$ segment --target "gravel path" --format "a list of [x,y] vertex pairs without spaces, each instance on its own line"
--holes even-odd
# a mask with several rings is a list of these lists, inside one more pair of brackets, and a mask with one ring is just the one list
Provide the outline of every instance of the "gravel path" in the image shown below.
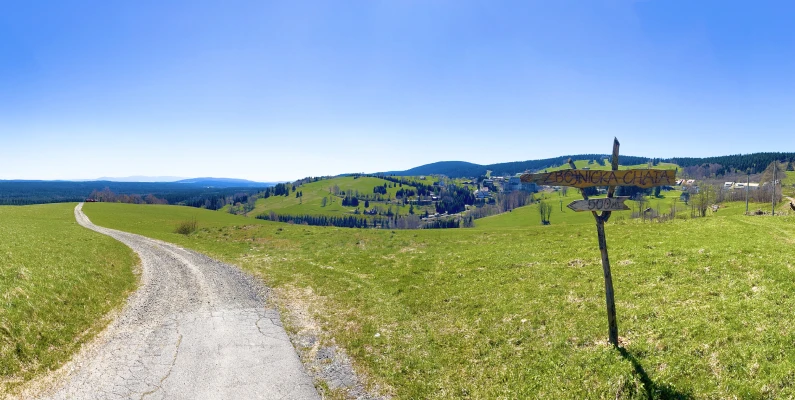
[[82,213],[82,203],[75,208],[75,217],[80,225],[115,238],[130,247],[139,255],[142,265],[141,286],[131,297],[121,314],[97,340],[67,365],[64,377],[45,397],[56,399],[283,399],[319,399],[311,378],[306,373],[281,324],[278,313],[264,305],[265,290],[260,284],[235,268],[200,254],[174,245],[137,235],[96,226]]

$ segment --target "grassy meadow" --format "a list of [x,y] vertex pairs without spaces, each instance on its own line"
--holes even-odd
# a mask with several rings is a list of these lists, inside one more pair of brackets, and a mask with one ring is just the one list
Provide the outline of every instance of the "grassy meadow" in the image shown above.
[[[556,223],[554,212],[551,227],[519,222],[509,229],[480,224],[474,229],[392,231],[303,226],[261,221],[223,213],[182,207],[117,204],[87,204],[84,210],[95,223],[177,243],[238,265],[257,275],[280,293],[299,293],[310,302],[313,317],[354,360],[356,368],[387,393],[399,398],[781,398],[795,397],[795,325],[790,314],[795,305],[795,217],[749,217],[719,212],[706,218],[677,220],[666,223],[609,222],[606,227],[616,293],[619,333],[625,349],[620,352],[608,346],[601,265],[594,230],[590,224]],[[173,233],[175,224],[196,217],[200,230],[188,236]],[[521,210],[515,210],[504,218],[520,218]]]
[[782,188],[783,194],[788,196],[795,197],[795,171],[785,171],[785,175],[782,180]]
[[104,327],[108,321],[103,318],[108,312],[119,307],[137,283],[132,266],[137,263],[137,257],[129,248],[111,238],[81,227],[75,221],[73,211],[75,203],[28,206],[0,206],[0,309],[0,395],[13,390],[36,375],[59,367],[76,351]]
[[[373,195],[373,188],[384,184],[393,185],[393,183],[382,179],[371,177],[363,177],[355,178],[351,176],[323,180],[302,185],[296,189],[304,194],[298,199],[293,192],[288,196],[274,196],[258,199],[254,210],[248,213],[249,216],[254,216],[271,211],[286,215],[305,215],[303,214],[337,216],[350,215],[357,207],[361,213],[365,210],[364,201],[360,201],[359,207],[342,206],[342,199],[332,194],[331,187],[338,186],[341,191],[350,192],[357,191],[364,195]],[[387,205],[383,203],[370,202],[370,207],[377,206],[385,209],[390,206],[402,215],[407,215],[409,211],[409,206],[394,204]],[[388,195],[394,201],[397,191],[402,188],[397,185],[387,188],[387,195],[382,195],[385,199]],[[415,213],[419,214],[425,210],[425,207],[415,207]],[[324,197],[328,199],[326,206],[321,205]],[[410,186],[404,185],[404,189],[415,189]],[[432,207],[428,207],[428,212],[435,212]]]

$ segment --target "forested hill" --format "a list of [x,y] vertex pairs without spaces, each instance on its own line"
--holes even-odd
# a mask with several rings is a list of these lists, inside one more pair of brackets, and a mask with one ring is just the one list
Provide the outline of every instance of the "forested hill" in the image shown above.
[[783,152],[767,152],[742,155],[733,155],[699,158],[675,157],[662,161],[674,163],[683,168],[713,164],[722,166],[717,170],[716,175],[723,175],[735,170],[741,173],[749,170],[753,173],[758,173],[762,172],[774,161],[778,161],[783,163],[795,161],[795,153],[791,152],[787,153]]
[[[528,170],[538,170],[558,166],[565,163],[570,158],[574,160],[594,160],[601,162],[610,157],[605,154],[582,154],[535,160],[520,161],[483,165],[460,161],[444,161],[424,165],[403,171],[392,171],[384,173],[402,176],[411,176],[441,174],[450,177],[473,177],[485,175],[487,170],[492,171],[492,175],[500,176],[505,175],[511,175]],[[621,164],[639,164],[647,162],[649,158],[643,157],[621,156]]]
[[212,203],[217,205],[221,199],[240,193],[254,193],[269,185],[264,183],[259,187],[244,186],[234,187],[211,187],[203,185],[201,180],[197,183],[125,182],[97,181],[74,182],[70,181],[30,181],[14,180],[8,181],[0,180],[0,205],[21,205],[58,202],[72,202],[83,201],[97,191],[107,190],[117,195],[137,196],[143,198],[148,195],[152,195],[171,204],[181,204],[193,206],[204,205],[208,200]]
[[223,178],[201,177],[203,178],[197,178],[185,179],[173,182],[173,183],[184,184],[188,184],[207,187],[225,188],[234,187],[240,188],[241,187],[268,187],[273,186],[277,183],[267,182],[257,182],[243,179]]
[[[404,176],[430,175],[439,174],[451,177],[473,177],[485,175],[488,170],[492,171],[492,175],[499,176],[511,175],[527,171],[535,171],[562,165],[570,158],[574,160],[594,160],[600,164],[611,156],[604,154],[583,154],[579,155],[569,155],[537,160],[519,161],[484,165],[461,161],[447,161],[437,162],[420,166],[404,171],[391,171],[384,174]],[[655,158],[656,162],[664,162],[677,164],[681,167],[689,167],[707,165],[711,164],[717,166],[717,175],[723,175],[730,172],[750,169],[752,173],[758,173],[764,171],[767,166],[775,160],[782,162],[787,162],[795,160],[795,153],[773,152],[733,155],[697,158],[689,157]],[[621,165],[633,165],[642,164],[653,159],[648,157],[626,156],[621,155],[620,159]]]

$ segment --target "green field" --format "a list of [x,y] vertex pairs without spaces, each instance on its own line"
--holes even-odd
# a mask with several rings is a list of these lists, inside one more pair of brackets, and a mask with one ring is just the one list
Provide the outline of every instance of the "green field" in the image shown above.
[[[254,220],[222,213],[178,207],[117,204],[87,204],[85,210],[95,223],[177,243],[239,265],[259,276],[279,292],[299,292],[311,299],[313,317],[353,359],[358,370],[388,394],[401,398],[785,398],[795,396],[795,327],[789,311],[795,306],[795,217],[746,217],[729,213],[663,223],[609,222],[606,227],[615,284],[619,330],[625,351],[619,352],[605,344],[607,336],[602,273],[593,225],[554,223],[550,226],[526,225],[505,229],[480,225],[475,229],[396,231],[301,226]],[[201,229],[188,237],[172,233],[175,223],[196,216]]]
[[782,188],[783,194],[788,196],[795,197],[795,171],[785,171],[785,176],[782,180]]
[[[580,192],[575,189],[570,189],[565,197],[559,192],[543,192],[535,194],[535,197],[550,204],[553,208],[550,218],[551,225],[594,223],[593,215],[588,212],[574,212],[566,206],[573,201],[582,199]],[[475,220],[475,227],[488,229],[505,228],[520,228],[541,225],[537,204],[516,208],[510,212]],[[677,211],[681,216],[689,215],[689,206],[678,200],[682,192],[677,190],[663,191],[660,198],[648,197],[646,207],[650,207],[663,213],[669,213],[673,202],[676,202]],[[625,202],[632,210],[612,212],[611,222],[628,221],[631,217],[633,210],[637,210],[637,202],[629,200]],[[603,196],[595,196],[591,198],[605,197]],[[770,205],[767,205],[769,211]]]
[[0,395],[13,390],[36,375],[59,367],[108,323],[104,316],[121,305],[137,282],[132,268],[138,259],[129,248],[111,238],[76,225],[73,211],[75,203],[16,207],[12,206],[0,206],[0,309]]
[[[390,186],[395,183],[381,179],[370,177],[339,177],[305,184],[296,189],[304,194],[300,199],[292,193],[288,196],[274,196],[258,199],[254,210],[250,212],[248,216],[254,216],[271,211],[285,215],[350,215],[358,207],[343,206],[341,198],[333,195],[331,188],[336,185],[341,191],[350,192],[357,191],[363,195],[373,195],[373,188],[386,183]],[[390,204],[370,202],[370,207],[377,206],[384,209],[391,206],[395,212],[405,215],[409,213],[409,206],[404,206],[396,203]],[[387,187],[387,195],[394,201],[396,193],[400,188],[396,183],[394,187]],[[361,213],[365,210],[364,201],[360,201],[358,208]],[[415,213],[418,214],[426,209],[422,207],[415,207]],[[323,197],[327,198],[327,206],[322,206]],[[413,187],[404,185],[405,189],[413,189]],[[432,208],[428,208],[428,212],[434,212]],[[430,184],[434,181],[426,181]]]

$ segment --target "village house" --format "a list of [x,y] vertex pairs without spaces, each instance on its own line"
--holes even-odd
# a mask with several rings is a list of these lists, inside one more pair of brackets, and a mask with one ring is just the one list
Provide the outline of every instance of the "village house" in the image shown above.
[[506,191],[518,191],[516,190],[524,191],[532,193],[538,192],[538,186],[534,183],[522,183],[520,177],[515,176],[509,178],[509,179],[504,187]]
[[475,195],[476,199],[481,200],[487,199],[491,197],[490,189],[486,187],[482,187],[484,188],[478,189],[475,193]]

